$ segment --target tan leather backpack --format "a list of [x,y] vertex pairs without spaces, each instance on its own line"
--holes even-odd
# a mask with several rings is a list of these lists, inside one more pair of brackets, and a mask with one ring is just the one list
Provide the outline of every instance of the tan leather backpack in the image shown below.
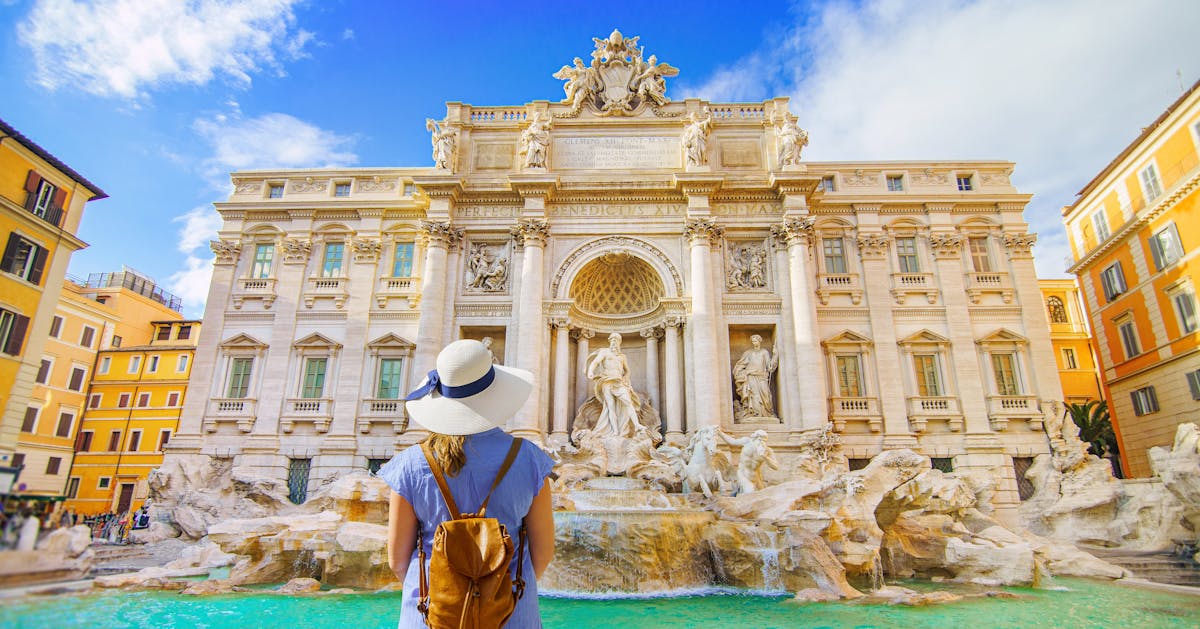
[[520,527],[516,580],[510,577],[510,566],[514,558],[513,542],[505,526],[496,519],[486,517],[486,508],[492,494],[514,462],[523,440],[516,437],[489,491],[477,513],[460,514],[445,480],[442,469],[425,442],[422,448],[452,518],[438,525],[434,534],[427,579],[425,570],[426,562],[422,532],[418,530],[420,572],[418,608],[424,616],[426,624],[433,629],[488,629],[502,627],[511,616],[524,591],[522,573],[526,533],[524,525]]

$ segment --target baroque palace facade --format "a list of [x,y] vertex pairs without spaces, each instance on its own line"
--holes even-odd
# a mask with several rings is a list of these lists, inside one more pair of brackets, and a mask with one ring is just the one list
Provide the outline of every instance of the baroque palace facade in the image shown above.
[[426,121],[433,137],[435,167],[236,172],[231,198],[215,205],[225,222],[212,246],[217,255],[190,392],[167,455],[230,458],[236,468],[302,483],[376,465],[423,435],[407,424],[399,398],[421,381],[442,346],[457,338],[489,339],[497,361],[533,370],[539,387],[508,429],[552,448],[565,443],[592,392],[586,375],[587,357],[617,334],[644,411],[658,414],[665,441],[680,444],[699,427],[716,426],[736,436],[764,429],[786,472],[806,437],[832,424],[854,466],[885,449],[913,448],[942,466],[994,476],[998,507],[1018,502],[1014,468],[1049,450],[1047,430],[1061,420],[1063,398],[1023,211],[1030,196],[1016,191],[1009,179],[1014,164],[1000,161],[808,162],[800,158],[808,135],[797,127],[784,97],[747,105],[667,100],[662,80],[677,73],[617,33],[598,41],[589,66],[577,59],[554,76],[566,80],[566,100],[509,107],[477,107],[451,102],[443,121]]

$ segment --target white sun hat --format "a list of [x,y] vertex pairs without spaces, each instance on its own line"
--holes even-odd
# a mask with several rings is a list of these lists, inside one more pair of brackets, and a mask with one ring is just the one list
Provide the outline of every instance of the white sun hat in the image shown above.
[[438,355],[435,370],[431,371],[421,385],[406,397],[406,408],[410,417],[419,424],[432,432],[450,435],[469,435],[483,432],[502,425],[521,408],[533,389],[533,376],[529,371],[492,364],[492,353],[480,341],[465,339],[448,344]]

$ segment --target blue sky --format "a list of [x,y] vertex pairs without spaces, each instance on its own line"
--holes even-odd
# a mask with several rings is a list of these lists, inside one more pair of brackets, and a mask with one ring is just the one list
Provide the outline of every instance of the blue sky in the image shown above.
[[1041,239],[1035,251],[1042,276],[1061,276],[1067,251],[1058,210],[1200,74],[1200,3],[1188,0],[905,1],[575,3],[526,1],[521,3],[232,0],[0,0],[0,78],[5,86],[0,116],[102,187],[112,197],[89,205],[80,232],[90,247],[74,255],[69,273],[78,275],[133,266],[184,297],[188,315],[201,313],[211,257],[206,244],[220,223],[209,204],[227,195],[229,170],[278,167],[431,165],[425,117],[441,118],[446,100],[489,106],[562,98],[561,83],[550,75],[616,27],[682,73],[668,82],[668,97],[697,96],[715,101],[757,101],[783,94],[812,137],[806,160],[1003,159],[1018,163],[1013,179],[1020,190],[1036,195],[1025,216]]

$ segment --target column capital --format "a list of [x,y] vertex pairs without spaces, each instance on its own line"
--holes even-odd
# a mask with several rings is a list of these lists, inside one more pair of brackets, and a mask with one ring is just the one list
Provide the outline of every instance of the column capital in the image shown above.
[[309,239],[297,238],[286,238],[280,243],[283,254],[283,264],[303,264],[307,262],[312,248],[312,243]]
[[214,265],[231,265],[236,264],[237,260],[240,255],[242,247],[240,242],[233,240],[223,240],[210,240],[210,248],[215,255]]
[[885,234],[879,233],[868,233],[857,235],[856,243],[863,258],[881,258],[886,255],[890,239]]
[[520,219],[516,225],[510,228],[510,233],[519,246],[543,247],[548,236],[549,226],[547,220],[536,218]]
[[557,330],[566,329],[571,329],[571,323],[569,319],[565,317],[553,317],[548,320],[550,325]]
[[595,331],[589,329],[583,328],[577,328],[572,332],[572,336],[578,339],[582,339],[584,340],[593,338],[595,335]]
[[787,219],[780,223],[771,226],[771,234],[775,240],[788,246],[801,245],[811,245],[814,237],[814,218],[802,216]]
[[702,245],[709,246],[716,244],[724,233],[724,228],[717,223],[716,219],[709,217],[703,217],[701,218],[693,218],[687,219],[684,230],[684,235],[690,242],[692,246]]
[[378,261],[382,252],[382,242],[376,238],[355,238],[351,240],[351,248],[353,252],[353,258],[354,262],[372,264]]
[[935,258],[940,259],[947,259],[958,257],[961,253],[962,247],[965,240],[961,234],[950,232],[936,232],[929,235],[929,242]]
[[681,316],[669,316],[663,319],[663,324],[664,328],[675,328],[682,327],[684,323],[684,318]]
[[1037,235],[1029,233],[1005,233],[1003,242],[1008,254],[1011,259],[1027,259],[1032,258],[1031,250],[1037,239]]
[[449,248],[456,245],[463,238],[463,230],[460,228],[453,227],[449,221],[441,221],[425,220],[420,223],[422,237],[425,238],[429,247]]
[[648,339],[652,339],[657,340],[661,334],[661,330],[656,326],[639,330],[639,335],[643,338]]

